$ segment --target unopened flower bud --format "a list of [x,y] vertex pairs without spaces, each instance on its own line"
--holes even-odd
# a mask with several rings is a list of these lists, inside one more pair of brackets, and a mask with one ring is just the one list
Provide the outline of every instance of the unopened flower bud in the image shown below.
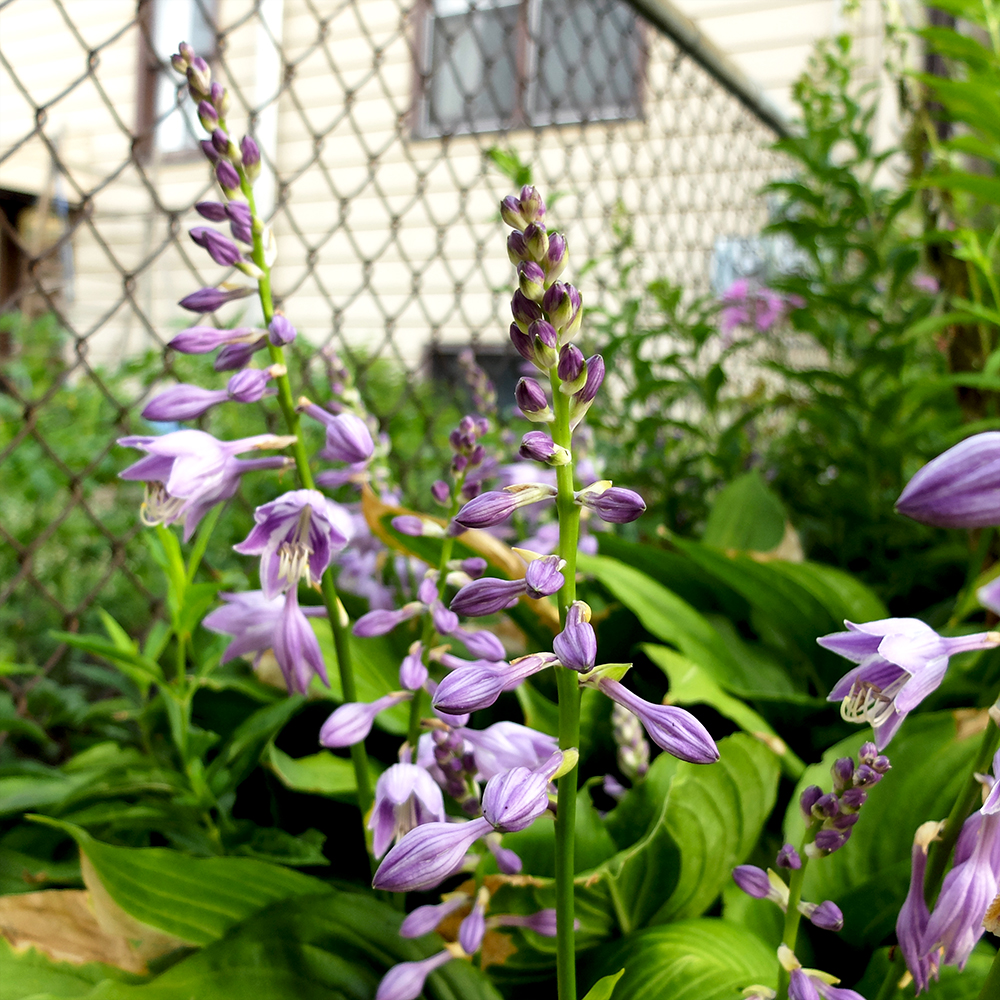
[[815,849],[821,852],[832,853],[839,849],[846,843],[849,836],[849,832],[835,829],[822,829],[817,834],[813,845]]
[[202,217],[214,222],[222,222],[227,218],[226,207],[221,203],[210,201],[195,203],[195,209]]
[[536,380],[531,378],[521,378],[517,384],[515,391],[515,399],[519,407],[526,418],[534,422],[547,422],[553,420],[554,414],[550,407],[544,390]]
[[199,56],[193,56],[187,70],[187,79],[192,92],[196,92],[199,99],[204,99],[209,95],[211,83],[211,70],[205,59]]
[[562,383],[559,388],[564,394],[571,395],[582,389],[586,383],[587,375],[587,366],[582,353],[575,344],[565,344],[560,351],[557,373]]
[[860,763],[871,764],[878,754],[877,745],[870,741],[863,744],[858,753],[858,758]]
[[267,340],[264,336],[257,340],[249,342],[227,344],[218,354],[213,366],[217,372],[228,371],[243,368],[251,361],[254,354],[266,346]]
[[212,130],[211,139],[214,148],[220,156],[227,156],[230,143],[230,139],[226,132],[217,127]]
[[532,223],[526,227],[523,234],[526,249],[532,260],[539,262],[544,259],[548,251],[548,237],[545,224],[538,223]]
[[248,135],[241,140],[240,149],[243,162],[243,168],[248,180],[252,183],[259,175],[261,170],[261,155],[258,145],[252,137]]
[[[211,133],[217,129],[219,119],[217,111],[210,102],[206,100],[202,100],[197,107],[197,112],[201,125],[206,131]],[[219,150],[220,153],[225,150]]]
[[567,243],[565,237],[559,233],[554,233],[549,235],[549,243],[546,255],[540,263],[545,273],[545,283],[548,287],[556,280],[566,267],[569,257]]
[[519,197],[520,213],[527,223],[535,222],[546,215],[546,206],[539,191],[532,185],[523,185]]
[[853,758],[847,757],[837,759],[831,769],[834,785],[834,790],[839,792],[848,787],[851,786],[854,773],[854,763]]
[[796,849],[790,844],[785,844],[778,852],[776,860],[776,866],[780,868],[796,870],[800,869],[802,865],[801,859]]
[[474,580],[482,577],[486,570],[488,565],[485,559],[481,557],[471,557],[461,561],[461,569],[470,579]]
[[812,808],[812,813],[813,817],[823,820],[836,816],[839,810],[839,800],[836,794],[831,793],[827,793],[818,798]]
[[567,465],[571,459],[571,454],[567,448],[555,445],[550,436],[542,431],[532,431],[524,435],[519,451],[520,457],[545,463],[554,466]]
[[230,105],[230,100],[228,92],[224,86],[218,81],[214,81],[211,85],[209,91],[209,99],[212,105],[218,113],[218,115],[224,117],[228,112]]
[[194,242],[205,249],[216,263],[225,266],[232,266],[242,260],[242,255],[238,247],[231,240],[209,227],[196,227],[189,231]]
[[807,822],[812,821],[812,808],[823,794],[822,790],[818,786],[812,785],[803,790],[800,796],[800,808]]
[[186,74],[188,62],[182,54],[173,54],[170,59],[173,69],[179,73]]
[[239,193],[240,185],[239,177],[235,169],[228,161],[220,159],[216,166],[215,172],[217,180],[227,197],[232,197]]
[[861,808],[867,799],[868,793],[861,788],[854,787],[846,789],[841,795],[840,799],[841,804],[842,811],[855,812]]
[[450,502],[451,496],[451,489],[447,482],[440,480],[436,480],[431,487],[431,493],[434,499],[441,505],[446,505]]
[[559,332],[564,342],[576,332],[582,318],[581,308],[582,300],[579,292],[573,285],[556,281],[548,288],[542,300],[542,307],[548,315],[549,320]]
[[882,780],[883,775],[878,772],[873,768],[866,764],[860,764],[856,770],[853,777],[854,786],[860,788],[865,788],[873,786]]
[[530,253],[525,242],[523,233],[516,230],[508,235],[507,244],[508,257],[511,263],[516,266],[523,261],[531,259]]
[[565,562],[555,555],[550,555],[532,561],[527,567],[524,578],[528,596],[537,599],[554,594],[565,585],[565,579],[561,571]]
[[259,401],[265,394],[267,383],[272,376],[271,370],[245,369],[232,376],[227,385],[228,396],[235,401],[246,403]]
[[607,522],[621,524],[636,520],[646,509],[645,503],[639,494],[624,488],[612,487],[599,492],[581,490],[576,495],[576,502],[596,512],[601,519]]
[[521,206],[520,199],[515,195],[508,195],[500,202],[500,209],[501,217],[506,224],[515,230],[522,230],[527,226],[527,221],[521,213]]
[[253,294],[253,289],[245,288],[222,291],[216,288],[205,287],[187,296],[178,303],[181,307],[196,313],[206,313],[213,312],[226,303]]
[[207,159],[213,164],[218,162],[219,156],[210,139],[199,141],[199,145]]
[[535,302],[540,302],[544,294],[545,274],[539,264],[529,260],[518,265],[519,290],[529,299]]
[[540,306],[528,298],[518,289],[512,294],[511,309],[514,321],[522,332],[527,333],[531,324],[543,318]]
[[844,919],[841,911],[832,901],[826,901],[820,904],[801,902],[797,905],[799,912],[818,928],[831,931],[838,932],[843,929]]
[[269,337],[270,342],[275,346],[284,346],[294,341],[296,337],[296,330],[287,318],[282,313],[276,313],[268,325]]
[[891,768],[891,764],[889,758],[884,755],[878,755],[870,764],[873,770],[882,775],[888,772]]
[[584,385],[571,399],[570,414],[570,423],[571,429],[575,429],[588,411],[604,379],[605,373],[604,361],[602,355],[595,355],[586,360],[587,376]]

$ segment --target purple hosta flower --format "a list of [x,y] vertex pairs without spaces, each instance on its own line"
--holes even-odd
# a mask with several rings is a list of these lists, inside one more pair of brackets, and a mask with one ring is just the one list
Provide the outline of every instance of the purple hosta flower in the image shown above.
[[786,303],[780,294],[764,286],[752,286],[748,278],[738,278],[722,296],[723,307],[720,326],[724,335],[729,335],[736,326],[752,326],[762,333],[767,332],[781,318],[786,308]]
[[407,604],[398,610],[376,609],[361,616],[355,623],[352,630],[353,634],[360,638],[371,638],[387,634],[400,624],[424,613],[426,606],[422,601],[414,601]]
[[508,487],[502,490],[483,493],[466,503],[455,517],[456,522],[466,528],[488,528],[502,523],[517,509],[523,506],[554,498],[558,492],[556,487],[538,483],[526,483]]
[[613,734],[617,747],[617,762],[622,774],[634,784],[643,778],[649,770],[650,750],[638,717],[621,705],[615,704],[612,713]]
[[[223,593],[219,595],[226,604],[208,614],[201,623],[204,627],[213,632],[232,636],[233,640],[224,651],[221,662],[225,663],[237,657],[249,658],[252,653],[255,667],[262,653],[274,646],[274,634],[285,606],[284,598],[279,596],[269,599],[260,590],[238,593]],[[301,613],[308,617],[326,617],[326,608],[319,606],[301,608]]]
[[184,329],[170,341],[167,346],[181,353],[190,354],[202,354],[209,353],[226,344],[243,343],[252,342],[259,338],[259,331],[244,327],[229,329],[220,329],[212,327],[197,326]]
[[785,844],[779,851],[776,858],[776,867],[785,869],[799,870],[802,866],[802,862],[798,851],[790,844]]
[[321,651],[315,633],[298,604],[297,593],[293,587],[286,595],[283,609],[274,632],[274,654],[284,677],[289,691],[305,694],[313,673],[317,674],[327,687],[329,682]]
[[589,671],[595,666],[597,651],[596,633],[589,621],[590,609],[582,602],[574,602],[567,613],[565,628],[553,639],[553,650],[563,666],[584,673]]
[[639,698],[618,682],[607,677],[601,677],[595,684],[603,693],[638,717],[650,738],[660,747],[680,759],[693,763],[709,764],[718,761],[719,753],[715,744],[705,727],[689,712],[675,706],[656,705]]
[[224,291],[213,287],[205,287],[183,298],[179,303],[181,307],[193,312],[202,314],[213,312],[226,303],[246,297],[254,293],[254,288],[237,288]]
[[602,482],[575,493],[575,502],[580,505],[596,512],[601,519],[610,523],[628,523],[637,519],[647,508],[640,495],[631,490],[617,487],[602,488]]
[[353,702],[341,705],[328,718],[320,731],[320,744],[330,748],[345,747],[363,741],[370,732],[376,716],[381,712],[401,702],[412,699],[412,692],[402,691],[388,694],[372,703]]
[[458,935],[458,942],[466,954],[472,956],[480,949],[486,930],[486,924],[485,911],[490,899],[490,892],[485,886],[480,888],[473,907],[469,915],[464,918],[460,925]]
[[444,965],[454,957],[451,951],[446,949],[426,959],[419,961],[399,963],[389,970],[380,982],[374,1000],[416,1000],[422,993],[425,981],[431,972]]
[[183,523],[185,541],[189,540],[202,517],[215,505],[233,496],[238,488],[240,476],[250,470],[283,468],[291,464],[290,460],[279,456],[247,460],[237,459],[235,455],[256,450],[272,450],[286,447],[297,439],[267,434],[225,442],[201,431],[191,429],[177,431],[157,437],[133,436],[118,439],[118,444],[143,450],[149,454],[119,474],[122,479],[144,481],[147,485],[141,517],[147,525]]
[[208,390],[196,385],[178,384],[155,396],[144,408],[141,415],[145,420],[157,422],[183,421],[197,419],[206,413],[214,406],[229,399],[227,390]]
[[432,822],[417,827],[399,841],[384,858],[373,880],[374,888],[397,892],[431,890],[462,867],[467,852],[475,842],[493,829],[493,825],[487,818],[481,817],[467,822]]
[[[973,948],[985,930],[983,923],[987,910],[1000,890],[1000,785],[994,784],[980,811],[967,819],[959,840],[965,840],[961,853],[956,843],[955,864],[945,877],[941,890],[921,939],[920,950],[925,956],[942,948],[941,962],[963,969]],[[994,758],[994,775],[1000,768],[1000,751]]]
[[232,266],[242,260],[242,254],[238,247],[229,239],[210,227],[197,227],[190,230],[190,235],[193,241],[207,251],[213,260],[218,264],[224,266]]
[[242,555],[261,555],[260,576],[263,591],[269,598],[286,589],[294,589],[300,579],[304,578],[307,585],[318,582],[329,565],[334,554],[346,546],[353,530],[352,519],[346,509],[314,490],[296,490],[256,509],[254,515],[256,524],[246,539],[233,548]]
[[375,856],[380,858],[394,842],[419,825],[430,822],[442,822],[445,818],[444,803],[440,787],[423,768],[411,763],[397,763],[388,768],[378,779],[375,790],[374,805],[367,827],[373,831],[373,849]]
[[469,713],[493,705],[504,691],[511,691],[530,676],[556,663],[556,658],[553,654],[538,653],[520,658],[509,663],[492,663],[488,661],[470,661],[466,665],[454,670],[439,683],[431,702],[435,708],[451,714]]
[[473,581],[462,588],[451,601],[450,608],[454,613],[467,617],[479,617],[495,613],[512,606],[523,593],[534,600],[556,593],[566,583],[562,573],[564,561],[553,555],[537,558],[527,565],[524,578],[517,580],[502,580],[492,577],[486,577]]
[[487,784],[483,797],[482,806],[484,818],[499,832],[514,832],[525,829],[549,809],[549,784],[563,766],[565,759],[563,752],[556,751],[535,768],[516,767],[490,780]]
[[276,313],[268,325],[269,339],[272,345],[277,346],[284,346],[294,341],[296,337],[296,331],[294,327],[290,322],[283,314]]
[[536,768],[559,748],[557,738],[511,721],[500,721],[483,730],[461,729],[461,734],[467,744],[471,745],[479,780],[487,781],[499,774],[516,767]]
[[937,979],[939,955],[937,949],[925,955],[922,945],[926,933],[930,915],[925,899],[925,875],[930,842],[937,840],[944,823],[931,821],[918,826],[914,839],[911,857],[911,880],[907,896],[901,909],[896,924],[896,930],[899,946],[915,984],[917,995],[927,989],[931,978]]
[[790,982],[788,992],[788,1000],[865,1000],[862,996],[853,990],[836,987],[839,980],[835,977],[816,969],[804,969],[794,954],[785,944],[778,947],[778,958],[780,963],[790,974]]
[[257,339],[244,342],[231,343],[224,346],[217,356],[213,366],[217,372],[236,370],[243,368],[251,362],[255,353],[263,349],[267,344],[266,336]]
[[920,522],[944,528],[979,528],[1000,524],[1000,432],[993,431],[973,435],[943,453],[919,470],[908,483],[896,503],[896,511]]
[[353,464],[367,462],[373,455],[375,446],[370,432],[364,421],[355,414],[349,413],[332,414],[328,411],[302,398],[298,408],[326,426],[325,448],[319,453],[322,459]]
[[423,661],[423,647],[421,642],[416,641],[411,646],[407,655],[402,661],[399,672],[400,686],[406,690],[415,691],[421,689],[428,679],[428,671]]
[[841,714],[846,721],[871,724],[875,734],[875,742],[879,750],[887,746],[908,713],[939,686],[947,669],[949,656],[962,651],[992,648],[1000,643],[1000,632],[991,632],[944,638],[920,620],[909,618],[883,620],[857,625],[845,620],[848,630],[818,639],[820,645],[858,664],[837,683],[828,697],[828,701],[842,701]]
[[[529,915],[508,914],[491,917],[487,922],[489,927],[512,926],[526,928],[546,937],[555,937],[557,933],[557,911],[551,907]],[[575,920],[575,929],[579,929],[580,921]]]
[[471,898],[467,893],[459,891],[442,896],[442,903],[419,906],[406,916],[399,929],[399,936],[406,938],[417,938],[434,931],[443,920],[452,913],[468,904]]

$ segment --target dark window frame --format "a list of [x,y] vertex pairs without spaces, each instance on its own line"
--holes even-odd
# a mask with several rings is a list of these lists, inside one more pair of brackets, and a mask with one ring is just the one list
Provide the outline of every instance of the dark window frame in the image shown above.
[[[541,76],[540,58],[544,58],[544,48],[538,41],[544,3],[554,0],[515,0],[518,12],[512,63],[516,66],[514,109],[508,118],[470,118],[468,110],[461,120],[446,126],[432,120],[433,83],[435,78],[434,51],[436,22],[439,18],[434,9],[434,0],[419,0],[415,7],[413,95],[410,118],[411,138],[418,140],[444,138],[454,135],[484,134],[530,128],[586,125],[603,122],[641,120],[644,112],[648,51],[646,25],[642,18],[633,12],[633,32],[620,36],[624,45],[629,38],[634,50],[629,98],[616,104],[606,103],[600,108],[590,109],[566,108],[562,114],[552,115],[532,106]],[[469,14],[485,14],[492,10],[516,5],[487,6],[487,0],[483,0],[483,6],[472,10]],[[470,15],[454,14],[447,17],[461,17]]]

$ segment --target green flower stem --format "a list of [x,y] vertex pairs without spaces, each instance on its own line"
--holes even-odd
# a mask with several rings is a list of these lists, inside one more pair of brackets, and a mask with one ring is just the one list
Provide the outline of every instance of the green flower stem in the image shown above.
[[[558,780],[555,831],[555,873],[556,887],[558,1000],[576,1000],[576,980],[574,931],[575,913],[574,883],[575,867],[575,820],[578,785],[578,766]],[[579,534],[580,510],[574,501],[574,475],[572,461],[557,468],[557,508],[560,532],[558,554],[565,563],[563,571],[565,582],[558,595],[560,622],[564,624],[567,610],[576,598],[576,563]],[[556,665],[559,720],[559,745],[562,750],[580,747],[580,692],[577,672]],[[554,444],[572,451],[572,436],[569,424],[569,398],[559,390],[559,379],[554,369],[550,374],[555,419],[550,423]]]
[[993,962],[978,996],[978,1000],[993,1000],[1000,995],[1000,953],[998,953]]
[[[802,859],[802,864],[800,868],[791,870],[789,881],[789,898],[785,918],[782,942],[794,953],[801,916],[798,910],[798,905],[801,900],[802,890],[809,859],[805,852],[804,848],[799,852]],[[790,974],[782,965],[779,969],[778,1000],[787,1000]]]
[[940,840],[932,844],[925,884],[925,899],[930,907],[933,903],[939,891],[951,856],[964,822],[973,811],[981,794],[981,786],[974,776],[975,773],[985,773],[989,771],[993,757],[1000,745],[1000,730],[991,718],[983,735],[979,752],[950,812]]
[[[343,612],[331,571],[327,569],[321,580],[321,593],[332,632],[344,703],[356,701],[357,695],[351,657],[347,615]],[[315,489],[315,483],[300,430],[300,415],[296,410],[288,373],[275,377],[278,402],[283,414],[289,434],[296,436],[292,451],[299,477],[305,489]],[[253,221],[253,261],[264,273],[258,280],[258,291],[265,324],[269,324],[274,315],[270,278],[270,269],[265,262],[263,244],[251,185],[240,168],[242,192],[247,199]],[[350,751],[356,782],[359,808],[363,821],[372,805],[373,798],[367,756],[363,742],[351,746]],[[284,348],[268,343],[269,352],[273,364],[285,365]]]

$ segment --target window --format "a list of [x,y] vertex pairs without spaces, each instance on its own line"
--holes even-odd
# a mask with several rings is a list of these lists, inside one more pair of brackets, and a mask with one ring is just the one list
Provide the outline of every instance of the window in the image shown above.
[[489,131],[525,126],[630,118],[640,114],[639,87],[644,59],[639,23],[633,11],[619,0],[429,0],[422,41],[421,91],[416,102],[415,133],[420,136]]
[[204,135],[197,117],[196,104],[190,100],[178,74],[170,67],[170,56],[176,52],[180,41],[188,41],[197,53],[209,59],[215,53],[216,35],[212,20],[216,0],[146,0],[140,8],[145,40],[140,84],[138,133],[141,137],[140,152],[146,159],[153,150],[170,158],[184,158],[198,151],[198,140]]

